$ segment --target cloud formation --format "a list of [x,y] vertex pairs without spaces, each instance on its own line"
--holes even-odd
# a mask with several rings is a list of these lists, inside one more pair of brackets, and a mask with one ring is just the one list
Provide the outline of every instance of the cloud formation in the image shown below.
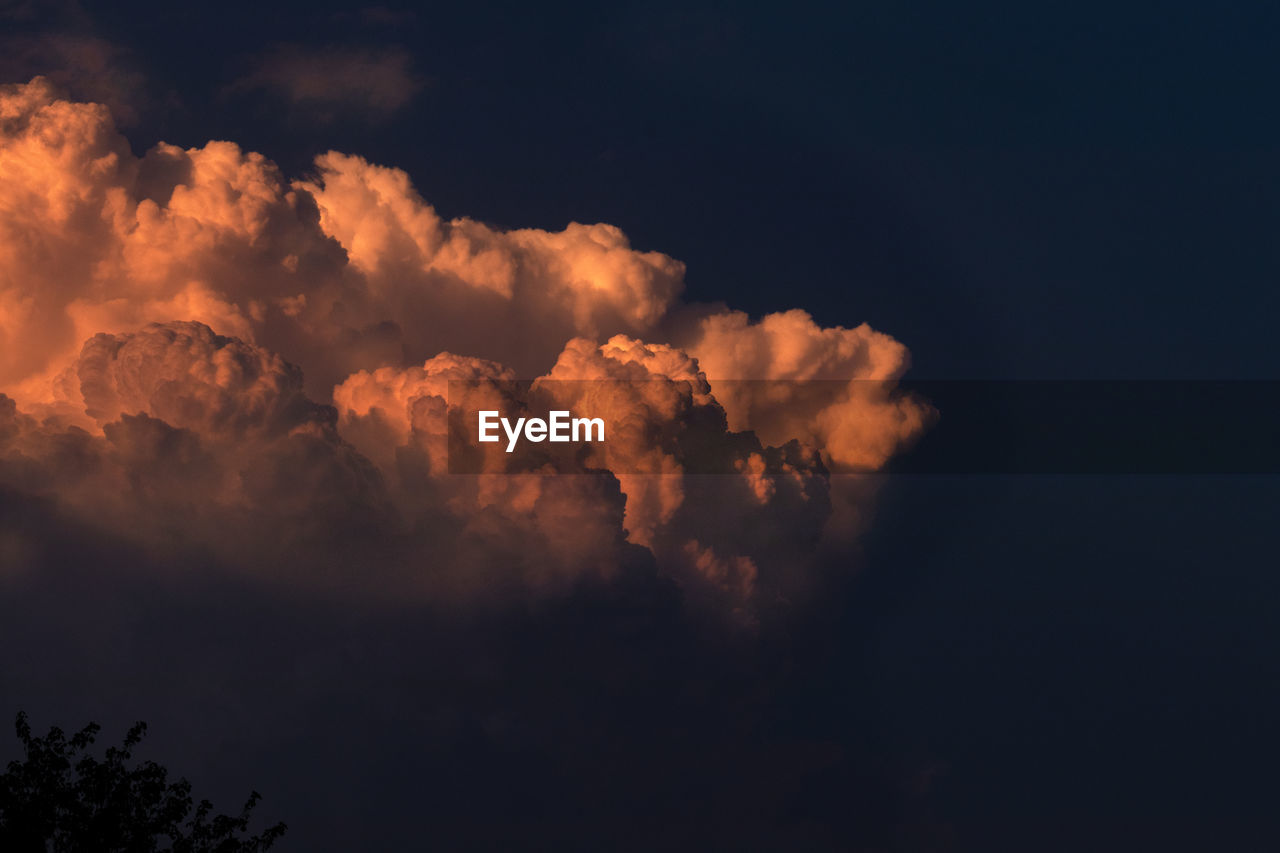
[[[41,78],[0,91],[0,327],[0,485],[47,496],[88,523],[110,526],[149,550],[189,554],[260,577],[384,595],[473,600],[535,594],[641,569],[676,582],[691,605],[741,623],[804,585],[805,567],[826,537],[850,532],[867,496],[831,479],[832,466],[880,467],[928,422],[927,406],[891,392],[909,362],[905,346],[868,326],[822,328],[800,309],[752,320],[741,312],[682,303],[683,264],[661,253],[636,250],[614,225],[571,223],[562,231],[501,230],[467,218],[445,220],[415,192],[407,173],[333,151],[319,157],[310,180],[289,181],[270,160],[225,141],[186,150],[163,143],[135,157],[105,106],[65,100],[49,81]],[[475,476],[448,473],[450,383],[465,379],[473,402],[513,412],[539,396],[610,422],[609,456],[594,448],[569,472],[551,467],[531,449],[508,456],[495,445]],[[357,64],[354,84],[404,92],[405,71]],[[309,77],[310,59],[273,66],[272,85]],[[711,458],[725,474],[703,474]]]

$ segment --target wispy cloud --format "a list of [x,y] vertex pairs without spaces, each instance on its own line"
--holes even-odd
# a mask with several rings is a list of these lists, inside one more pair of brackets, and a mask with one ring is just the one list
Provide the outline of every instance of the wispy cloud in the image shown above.
[[229,94],[260,92],[283,100],[306,117],[323,122],[330,122],[344,115],[376,120],[386,119],[409,104],[425,85],[426,80],[415,69],[411,54],[400,48],[369,49],[345,47],[319,48],[286,43],[258,58],[249,72],[228,87]]
[[134,125],[145,105],[148,89],[144,76],[134,68],[126,50],[115,43],[91,34],[68,34],[41,33],[10,35],[0,39],[0,79],[6,82],[26,81],[38,75],[48,78],[73,97],[107,104],[119,125]]

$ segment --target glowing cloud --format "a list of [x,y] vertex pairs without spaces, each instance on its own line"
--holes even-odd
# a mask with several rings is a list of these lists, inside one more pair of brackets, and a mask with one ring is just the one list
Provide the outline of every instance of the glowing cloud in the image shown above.
[[[761,599],[792,588],[824,536],[848,527],[846,512],[832,522],[833,495],[864,501],[831,486],[830,464],[877,468],[925,427],[927,407],[888,392],[908,364],[906,347],[869,327],[823,328],[798,309],[752,321],[743,313],[681,304],[683,264],[660,253],[637,251],[614,225],[570,223],[563,231],[499,230],[466,218],[446,221],[418,196],[405,172],[332,151],[318,158],[313,180],[289,182],[269,160],[224,141],[186,150],[162,143],[137,158],[102,105],[69,102],[39,78],[0,92],[0,392],[0,484],[50,495],[91,521],[127,530],[146,548],[202,548],[218,560],[269,577],[308,577],[327,584],[359,565],[362,587],[481,598],[499,588],[534,592],[644,564],[678,582],[690,602],[748,623]],[[608,454],[592,448],[569,476],[558,476],[529,452],[492,447],[477,476],[448,474],[449,380],[467,380],[472,403],[512,413],[530,402],[513,390],[515,378],[534,380],[528,391],[609,422]],[[834,393],[806,394],[798,380],[827,380]],[[698,475],[708,455],[724,462],[722,476]]]

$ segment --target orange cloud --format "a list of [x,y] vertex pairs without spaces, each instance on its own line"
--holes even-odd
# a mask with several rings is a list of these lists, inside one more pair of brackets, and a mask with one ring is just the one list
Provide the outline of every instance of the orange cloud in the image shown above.
[[[222,141],[186,150],[162,143],[135,157],[104,106],[71,102],[40,78],[0,94],[0,323],[0,484],[47,493],[92,521],[128,531],[145,547],[203,547],[255,572],[276,576],[282,561],[321,584],[359,563],[372,588],[480,598],[494,590],[546,590],[648,559],[694,603],[748,623],[761,601],[792,589],[825,539],[854,528],[868,494],[835,485],[827,473],[832,464],[875,470],[925,428],[928,406],[890,392],[909,362],[905,346],[868,326],[823,328],[798,309],[752,321],[742,312],[683,304],[683,264],[659,252],[638,251],[614,225],[571,223],[561,231],[501,230],[467,218],[445,220],[416,193],[406,173],[334,151],[319,157],[312,181],[289,181],[267,158]],[[494,445],[476,476],[449,474],[448,418],[452,380],[466,380],[471,403],[515,411],[538,395],[609,421],[611,441],[587,451],[560,477],[534,452],[507,454]],[[710,457],[723,473],[704,475]]]

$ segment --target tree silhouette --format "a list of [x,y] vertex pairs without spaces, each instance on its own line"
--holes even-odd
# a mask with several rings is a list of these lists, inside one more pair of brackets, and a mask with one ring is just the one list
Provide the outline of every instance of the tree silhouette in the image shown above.
[[141,721],[130,728],[121,747],[109,747],[101,760],[87,753],[101,728],[93,722],[68,739],[60,728],[52,727],[44,738],[33,736],[25,713],[18,713],[15,728],[24,748],[25,760],[10,762],[0,781],[0,850],[16,853],[82,853],[87,850],[104,853],[255,853],[269,849],[287,830],[281,822],[254,836],[248,836],[250,816],[261,796],[253,791],[239,816],[213,815],[210,801],[193,802],[190,783],[185,779],[169,782],[167,769],[149,760],[132,766],[132,753],[147,729]]

